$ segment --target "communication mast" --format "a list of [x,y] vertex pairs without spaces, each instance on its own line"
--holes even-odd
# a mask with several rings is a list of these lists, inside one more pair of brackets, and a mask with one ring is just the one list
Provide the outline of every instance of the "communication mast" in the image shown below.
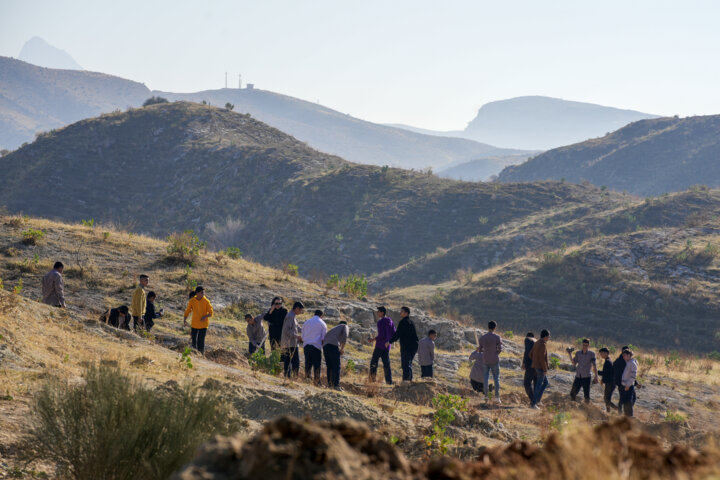
[[227,90],[227,72],[225,72],[225,87]]
[[238,74],[238,89],[239,89],[243,88],[241,86],[241,74]]

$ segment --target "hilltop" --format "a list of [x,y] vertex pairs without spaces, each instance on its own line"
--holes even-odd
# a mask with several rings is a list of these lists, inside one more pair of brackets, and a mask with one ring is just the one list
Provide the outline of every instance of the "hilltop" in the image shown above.
[[480,108],[477,115],[467,126],[463,133],[464,137],[500,146],[508,146],[530,150],[544,150],[574,143],[606,134],[637,120],[657,117],[650,114],[629,110],[625,110],[593,104],[540,96],[525,96],[487,103]]
[[[577,446],[577,432],[596,426],[608,429],[599,389],[594,389],[590,406],[572,402],[565,398],[574,374],[566,369],[562,343],[551,344],[552,355],[561,360],[550,375],[551,385],[545,400],[548,409],[538,412],[526,408],[519,365],[522,349],[507,331],[501,363],[503,386],[503,407],[487,405],[467,385],[469,366],[466,361],[475,330],[428,315],[411,305],[416,323],[437,329],[441,338],[455,338],[437,349],[436,381],[392,386],[367,383],[366,376],[371,347],[365,341],[374,321],[368,315],[377,301],[355,300],[283,272],[210,251],[200,253],[190,273],[167,253],[167,242],[100,225],[71,225],[40,219],[3,215],[0,221],[0,274],[6,290],[0,290],[0,417],[0,474],[21,478],[55,477],[55,465],[42,459],[25,464],[24,440],[37,420],[32,397],[54,376],[79,387],[88,365],[99,364],[119,369],[160,395],[176,392],[182,385],[192,381],[205,392],[218,391],[239,420],[238,443],[263,438],[263,431],[278,429],[271,441],[283,443],[285,425],[300,425],[295,440],[307,438],[305,432],[319,432],[312,422],[345,423],[343,439],[369,455],[369,444],[384,449],[376,462],[386,462],[387,455],[418,465],[430,453],[424,437],[432,434],[432,399],[439,394],[453,394],[468,399],[468,410],[459,413],[447,430],[453,445],[441,462],[473,461],[490,452],[497,469],[524,441],[528,449],[544,443],[550,453],[557,441],[547,437],[568,427]],[[324,308],[330,326],[343,318],[351,323],[351,338],[344,358],[343,393],[331,392],[301,380],[289,381],[250,368],[245,357],[244,312],[259,313],[276,293],[284,296],[286,301],[301,300],[310,308]],[[702,448],[718,434],[714,415],[718,402],[718,362],[638,349],[639,353],[657,366],[643,368],[636,421],[621,427],[626,435],[653,435],[652,451],[661,458],[678,458],[679,452],[696,459],[693,448]],[[166,313],[150,335],[137,335],[107,327],[96,320],[102,309],[128,302],[139,272],[150,273],[151,285]],[[216,308],[208,336],[206,358],[191,353],[192,369],[182,355],[188,339],[180,318],[190,280],[201,281]],[[56,259],[64,259],[68,310],[59,310],[37,303],[40,277]],[[195,462],[196,468],[221,469],[228,463],[212,460],[228,454],[220,446],[229,444],[221,439],[209,444]],[[23,232],[30,230],[45,232],[33,246],[22,243]],[[714,455],[701,462],[684,463],[683,470],[713,463]],[[282,415],[310,418],[301,422],[277,420]],[[398,350],[392,349],[393,368],[397,374]],[[345,444],[336,439],[328,452]],[[393,316],[397,315],[397,304],[390,304]],[[258,449],[264,456],[276,449]],[[616,471],[608,464],[605,473]],[[331,461],[319,465],[331,468]]]
[[661,118],[638,121],[602,137],[548,151],[535,157],[520,165],[508,167],[499,175],[499,182],[531,181],[550,179],[578,182],[584,180],[619,191],[627,191],[638,195],[649,196],[684,190],[694,185],[720,186],[720,140],[720,115],[680,118]]
[[355,164],[324,154],[252,117],[205,105],[174,101],[85,120],[38,138],[35,142],[0,159],[7,181],[0,193],[0,202],[13,211],[77,222],[84,218],[115,223],[158,236],[191,228],[216,247],[237,246],[249,256],[270,265],[288,262],[298,265],[303,273],[371,273],[383,271],[470,237],[486,234],[499,225],[553,207],[616,201],[620,197],[589,186],[565,184],[491,184],[454,181],[419,172]]
[[19,60],[39,66],[47,68],[79,70],[83,70],[81,66],[65,51],[51,45],[41,38],[36,36],[30,39],[24,44],[18,57]]
[[0,57],[0,149],[14,149],[26,142],[32,141],[37,134],[97,115],[139,106],[153,94],[174,100],[206,101],[217,106],[233,103],[237,112],[250,114],[322,151],[361,163],[420,169],[436,167],[459,161],[480,160],[491,156],[522,154],[520,150],[498,148],[462,138],[443,138],[415,133],[361,120],[320,105],[277,93],[255,89],[230,89],[210,90],[192,93],[152,92],[140,83],[100,73],[43,68],[10,58]]

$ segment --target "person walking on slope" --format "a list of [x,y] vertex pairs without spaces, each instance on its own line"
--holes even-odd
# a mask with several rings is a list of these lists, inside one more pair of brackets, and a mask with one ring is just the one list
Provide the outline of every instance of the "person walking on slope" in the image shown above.
[[161,310],[156,312],[154,303],[156,299],[156,293],[152,291],[147,294],[147,300],[145,313],[143,319],[144,324],[147,331],[149,333],[154,325],[154,319],[162,317],[164,313],[163,309],[159,309]]
[[392,385],[392,374],[390,362],[389,353],[391,347],[390,340],[396,332],[395,327],[392,321],[387,315],[387,310],[383,305],[377,308],[376,314],[379,318],[377,325],[377,335],[373,338],[369,339],[369,343],[375,342],[375,347],[370,361],[369,374],[371,380],[375,382],[379,360],[382,358],[385,380],[388,385]]
[[535,340],[533,332],[528,332],[524,341],[524,350],[523,359],[521,367],[524,371],[523,385],[530,402],[531,407],[534,402],[534,392],[537,384],[536,380],[537,376],[535,370],[532,366],[532,361],[530,357],[530,352],[535,344]]
[[541,337],[539,341],[536,341],[529,354],[532,363],[532,367],[536,372],[536,384],[534,392],[534,397],[530,408],[539,409],[538,404],[541,402],[542,396],[549,383],[547,379],[547,373],[549,369],[549,365],[547,351],[547,343],[550,338],[550,332],[544,328],[541,332]]
[[633,409],[636,399],[635,388],[638,365],[637,361],[633,357],[634,354],[630,349],[625,349],[622,354],[626,364],[622,376],[622,388],[620,391],[620,399],[619,406],[623,411],[625,416],[632,417],[634,412]]
[[[576,368],[576,373],[570,393],[571,400],[575,401],[581,387],[583,390],[585,403],[590,403],[590,396],[591,378],[593,383],[598,383],[598,373],[596,363],[596,357],[595,353],[589,350],[590,342],[588,338],[582,339],[582,347],[580,351],[575,352],[575,357],[572,356],[572,352],[568,349],[568,353],[572,363]],[[594,375],[594,380],[591,374],[591,368]]]
[[270,308],[263,318],[268,322],[268,337],[270,341],[271,350],[274,350],[281,347],[280,346],[284,322],[288,312],[283,306],[283,299],[277,295],[272,301]]
[[299,358],[298,345],[301,340],[300,331],[296,316],[302,314],[305,306],[300,302],[295,302],[291,311],[286,314],[283,325],[280,343],[282,350],[281,358],[284,365],[284,373],[286,377],[297,377],[299,372]]
[[613,364],[609,357],[609,350],[604,347],[599,350],[600,357],[604,362],[603,367],[600,373],[601,383],[604,387],[604,400],[607,412],[618,407],[612,403],[612,396],[615,386],[613,375]]
[[622,415],[623,413],[621,403],[623,386],[622,385],[622,377],[626,364],[622,351],[623,352],[628,349],[628,346],[622,346],[620,354],[613,364],[613,377],[614,383],[617,388],[620,397],[618,403],[618,414]]
[[52,270],[51,270],[45,274],[42,280],[42,300],[45,304],[61,308],[66,308],[64,293],[64,283],[62,275],[64,268],[63,262],[56,261]]
[[340,382],[341,364],[340,360],[341,356],[344,352],[344,348],[348,338],[349,332],[349,328],[346,321],[341,321],[338,325],[327,332],[323,341],[323,353],[326,365],[328,387],[341,391]]
[[428,332],[427,336],[420,340],[418,346],[418,360],[421,370],[421,378],[433,378],[434,374],[433,370],[435,342],[437,335],[436,331],[431,329]]
[[149,277],[142,273],[139,277],[139,282],[133,294],[131,306],[131,312],[133,319],[133,331],[137,331],[137,326],[139,325],[143,326],[143,319],[146,310],[147,300],[145,289],[149,282]]
[[495,332],[497,325],[495,321],[488,322],[488,332],[479,339],[479,351],[483,353],[484,367],[484,386],[486,399],[489,398],[488,393],[488,388],[490,373],[492,373],[495,389],[495,399],[498,404],[501,404],[500,395],[499,370],[499,354],[502,350],[502,339]]
[[248,342],[249,354],[251,355],[257,351],[260,351],[264,356],[265,352],[265,345],[266,333],[262,324],[262,320],[265,314],[261,314],[255,317],[249,314],[245,314],[245,319],[247,322],[246,332],[248,337]]
[[327,333],[327,326],[322,318],[324,313],[320,310],[315,310],[314,315],[302,325],[301,336],[304,347],[305,363],[305,371],[306,379],[310,378],[312,373],[314,385],[318,385],[320,382],[322,360],[323,342]]
[[470,354],[469,359],[473,364],[470,373],[470,383],[473,390],[481,394],[485,395],[484,386],[484,368],[483,355],[479,346]]
[[192,314],[191,325],[191,343],[192,347],[204,355],[206,334],[209,326],[209,319],[214,313],[213,308],[210,302],[204,294],[204,289],[201,285],[195,288],[195,296],[191,298],[185,311],[183,320],[184,326],[187,326],[187,317]]
[[414,324],[410,318],[410,311],[408,307],[403,306],[400,313],[401,319],[397,325],[397,329],[388,342],[393,343],[400,340],[400,348],[402,375],[402,381],[413,381],[412,362],[418,350],[418,343],[419,341]]

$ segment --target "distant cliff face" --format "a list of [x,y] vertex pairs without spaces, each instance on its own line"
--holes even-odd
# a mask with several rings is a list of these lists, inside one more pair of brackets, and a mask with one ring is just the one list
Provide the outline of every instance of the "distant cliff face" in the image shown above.
[[49,44],[40,37],[33,37],[24,44],[18,58],[23,61],[39,66],[49,68],[61,69],[82,70],[83,68],[74,60],[70,54]]
[[544,150],[574,143],[603,135],[637,120],[657,117],[645,113],[553,98],[537,96],[527,96],[488,103],[479,110],[477,116],[468,125],[464,133],[466,137],[497,146],[537,150]]
[[498,177],[501,182],[530,181],[552,179],[557,180],[564,179],[569,182],[579,182],[586,180],[596,185],[645,196],[657,195],[669,192],[685,190],[694,185],[720,186],[720,115],[682,118],[662,118],[638,121],[603,137],[548,151],[516,166],[507,167]]

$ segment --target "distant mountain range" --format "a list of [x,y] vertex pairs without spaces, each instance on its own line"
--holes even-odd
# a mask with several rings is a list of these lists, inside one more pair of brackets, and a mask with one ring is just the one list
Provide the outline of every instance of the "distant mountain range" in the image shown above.
[[497,148],[466,139],[423,135],[360,120],[314,103],[271,92],[254,89],[224,89],[182,94],[166,92],[151,92],[145,85],[117,77],[92,72],[41,68],[15,59],[0,57],[0,148],[13,149],[25,142],[31,141],[36,133],[60,127],[79,120],[131,106],[138,106],[151,95],[160,95],[172,100],[206,101],[215,105],[223,106],[228,102],[235,105],[235,112],[248,113],[288,133],[318,149],[360,163],[422,169],[428,167],[438,168],[448,164],[498,156],[522,154],[521,150]]
[[603,137],[548,151],[535,157],[520,165],[507,167],[498,177],[501,182],[524,182],[551,179],[578,183],[586,180],[596,185],[645,196],[658,195],[666,192],[681,191],[695,185],[720,186],[720,115],[680,118],[662,118],[638,121]]
[[469,123],[464,131],[434,131],[406,125],[394,124],[394,126],[416,132],[430,135],[462,137],[498,146],[507,146],[527,150],[546,150],[601,136],[640,119],[659,118],[656,115],[604,106],[540,96],[525,96],[487,103],[480,108],[476,117]]
[[22,48],[18,58],[23,61],[39,66],[48,68],[63,69],[82,70],[82,67],[74,60],[70,54],[49,44],[41,38],[36,36],[27,41]]

